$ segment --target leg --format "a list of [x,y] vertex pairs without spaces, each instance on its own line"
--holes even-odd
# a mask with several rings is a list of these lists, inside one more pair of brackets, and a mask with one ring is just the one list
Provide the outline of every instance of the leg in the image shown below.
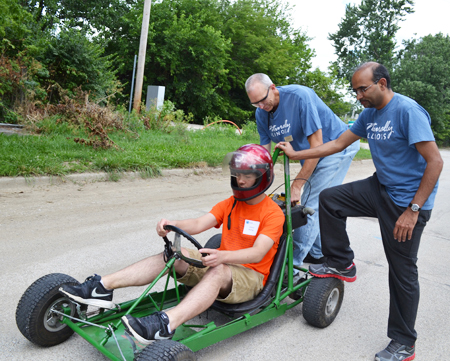
[[136,318],[129,315],[122,317],[122,321],[135,338],[144,344],[150,344],[152,340],[164,338],[171,338],[174,334],[175,329],[184,322],[196,316],[210,307],[216,299],[226,303],[238,303],[247,301],[254,298],[263,288],[264,275],[246,267],[239,265],[227,265],[223,264],[216,267],[208,268],[206,272],[198,269],[192,270],[196,267],[190,267],[184,276],[178,281],[192,285],[197,283],[195,286],[177,306],[165,312],[158,312],[142,318]]
[[310,207],[316,211],[314,215],[308,215],[308,221],[306,225],[294,230],[293,241],[294,239],[294,265],[301,265],[308,252],[317,259],[322,257],[321,244],[321,239],[319,223],[319,195],[322,190],[333,186],[340,185],[343,181],[351,164],[352,160],[359,149],[359,140],[339,153],[325,157],[319,163],[303,189],[301,203],[306,206]]
[[137,340],[143,344],[149,344],[157,339],[171,339],[173,336],[177,327],[184,322],[194,317],[209,308],[219,294],[226,295],[229,293],[232,287],[232,279],[230,267],[226,265],[221,265],[207,270],[200,282],[195,286],[177,306],[165,312],[158,312],[146,317],[138,318],[128,315],[123,316],[121,319],[126,328]]
[[226,265],[221,265],[216,267],[210,268],[202,279],[187,295],[180,303],[180,304],[166,312],[170,320],[170,328],[173,330],[183,323],[198,315],[210,307],[218,296],[225,297],[230,293],[232,285],[232,274],[230,268]]
[[[165,261],[162,253],[149,257],[110,275],[103,277],[96,275],[88,277],[84,283],[76,286],[64,285],[60,288],[60,292],[74,301],[83,304],[104,308],[114,308],[115,304],[112,301],[114,289],[131,286],[140,286],[145,285],[153,281],[165,267]],[[176,272],[180,275],[184,275],[188,269],[188,265],[183,261],[178,260],[174,263]],[[189,252],[185,249],[181,249],[184,255],[189,256]]]
[[393,238],[393,230],[398,217],[404,212],[404,208],[396,205],[390,198],[386,192],[382,189],[382,196],[384,203],[383,209],[378,214],[384,249],[389,266],[389,279],[390,301],[388,328],[388,337],[406,346],[413,346],[417,338],[417,334],[414,327],[418,308],[420,293],[417,264],[417,257],[421,236],[425,226],[431,215],[431,211],[420,211],[417,223],[413,231],[412,239],[405,242],[399,242]]
[[[132,286],[142,286],[151,283],[159,274],[162,271],[166,264],[164,260],[163,253],[154,255],[135,263],[115,273],[102,277],[102,282],[107,289],[114,289]],[[177,260],[175,263],[175,269],[178,275],[184,275],[188,268],[188,264],[183,261]],[[185,256],[189,257],[189,252],[185,249],[182,248],[182,251]]]
[[375,175],[364,180],[349,183],[323,190],[320,196],[319,213],[322,242],[322,249],[324,254],[327,258],[327,262],[329,266],[341,269],[347,267],[352,263],[354,256],[346,230],[346,221],[347,217],[357,217],[361,216],[372,217],[376,217],[376,209],[380,207],[378,185],[378,181]]

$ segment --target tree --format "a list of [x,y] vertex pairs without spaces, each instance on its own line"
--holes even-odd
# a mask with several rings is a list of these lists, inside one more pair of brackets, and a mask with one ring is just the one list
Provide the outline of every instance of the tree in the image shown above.
[[[252,116],[254,109],[249,105],[244,86],[246,78],[256,72],[264,72],[270,75],[277,84],[286,84],[288,77],[295,79],[311,67],[311,59],[314,54],[307,44],[307,36],[291,27],[286,8],[279,0],[185,0],[169,1],[166,0],[152,4],[145,73],[145,84],[162,85],[166,87],[166,98],[171,100],[180,109],[193,113],[197,122],[207,117],[219,117],[239,122],[243,122]],[[101,36],[105,39],[111,39],[106,45],[106,51],[110,54],[118,54],[117,61],[120,80],[125,83],[130,81],[134,55],[137,51],[139,38],[139,26],[142,16],[142,9],[135,9],[123,15],[120,22],[107,34]]]
[[306,72],[304,75],[304,81],[300,82],[300,83],[313,89],[320,99],[324,101],[331,110],[338,116],[343,117],[352,111],[353,104],[345,100],[345,93],[341,90],[345,88],[345,80],[337,78],[335,74],[328,75],[317,68],[313,71]]
[[450,65],[448,60],[450,59],[450,36],[439,33],[439,34],[426,36],[420,39],[414,39],[404,42],[405,49],[400,52],[398,65],[392,75],[392,86],[395,91],[410,97],[415,100],[429,112],[432,121],[431,126],[438,142],[446,145],[450,145]]
[[51,99],[59,93],[53,91],[51,85],[58,84],[61,88],[71,92],[78,87],[85,91],[89,91],[91,95],[94,99],[103,98],[112,94],[117,88],[115,73],[111,68],[111,56],[103,56],[104,49],[99,45],[91,43],[85,33],[75,29],[70,28],[68,29],[63,29],[55,36],[50,38],[40,55],[35,56],[45,68],[47,71],[38,78],[42,87],[48,89],[48,98]]
[[[308,36],[299,30],[293,28],[289,16],[289,7],[284,0],[155,0],[152,5],[144,78],[144,85],[162,85],[166,87],[166,97],[179,109],[193,114],[196,122],[218,117],[241,123],[253,117],[254,110],[249,103],[244,87],[245,80],[252,74],[258,72],[267,73],[278,86],[293,83],[310,85],[337,109],[346,105],[340,102],[335,82],[319,71],[309,74],[314,51],[308,46]],[[23,78],[20,96],[26,90],[36,94],[40,90],[40,100],[44,99],[47,90],[56,83],[69,92],[78,87],[98,94],[109,93],[117,80],[126,86],[121,101],[128,102],[134,57],[138,50],[142,17],[143,1],[133,0],[38,0],[3,0],[15,4],[19,3],[28,14],[24,39],[26,54],[34,63],[20,63],[21,73],[27,76]],[[53,102],[59,100],[49,93]]]
[[338,59],[333,64],[338,76],[351,82],[351,77],[355,68],[362,63],[368,61],[375,61],[380,63],[391,69],[396,57],[395,46],[396,48],[395,37],[396,33],[400,28],[398,24],[406,15],[414,12],[413,8],[414,4],[414,0],[363,0],[359,6],[350,4],[346,5],[346,11],[344,19],[339,23],[339,30],[335,33],[329,35],[328,39],[332,41]]
[[311,60],[314,55],[314,51],[310,49],[307,43],[309,39],[307,35],[298,30],[292,28],[289,16],[290,8],[279,1],[273,0],[241,0],[236,2],[220,1],[221,13],[224,17],[224,24],[222,30],[225,36],[230,39],[232,46],[230,56],[227,64],[229,89],[226,95],[231,105],[225,114],[231,118],[245,120],[253,115],[254,109],[249,103],[244,87],[245,80],[251,75],[259,72],[268,74],[276,85],[285,85],[299,82],[304,74],[311,68]]
[[20,0],[19,2],[33,17],[36,28],[40,31],[49,31],[54,30],[58,27],[63,27],[67,28],[72,27],[98,34],[114,26],[122,15],[141,2],[137,0],[85,0],[81,1],[77,0]]

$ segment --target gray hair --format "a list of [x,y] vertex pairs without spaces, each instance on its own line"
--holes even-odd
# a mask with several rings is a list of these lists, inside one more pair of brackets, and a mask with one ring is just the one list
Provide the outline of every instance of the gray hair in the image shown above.
[[245,88],[247,93],[252,89],[255,83],[259,83],[265,85],[266,87],[270,87],[273,83],[270,78],[266,74],[262,73],[257,73],[252,75],[246,80],[245,84]]

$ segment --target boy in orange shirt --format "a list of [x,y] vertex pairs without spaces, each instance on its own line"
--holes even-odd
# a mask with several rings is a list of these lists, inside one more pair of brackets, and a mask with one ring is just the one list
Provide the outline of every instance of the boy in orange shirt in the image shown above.
[[[130,333],[142,344],[148,344],[157,339],[171,339],[178,326],[208,309],[216,299],[226,303],[241,303],[252,299],[262,290],[267,278],[277,249],[285,218],[279,206],[264,194],[273,182],[274,177],[272,160],[270,154],[264,147],[254,144],[249,144],[239,148],[236,152],[229,153],[226,158],[231,172],[231,185],[233,196],[215,205],[209,213],[194,219],[172,221],[163,219],[157,224],[156,230],[159,236],[164,237],[168,233],[163,226],[171,225],[179,228],[192,235],[200,233],[213,227],[219,228],[223,224],[221,243],[219,249],[203,249],[197,250],[181,248],[185,256],[201,260],[205,268],[198,268],[178,259],[174,264],[179,281],[193,288],[177,306],[164,312],[157,312],[149,316],[138,318],[127,315],[122,317],[122,322]],[[61,287],[60,292],[76,302],[106,308],[113,308],[113,289],[132,286],[141,286],[151,283],[166,265],[162,253],[147,258],[110,275],[102,277],[95,275],[87,278],[83,284],[76,286],[65,285]],[[208,254],[204,258],[201,253]]]

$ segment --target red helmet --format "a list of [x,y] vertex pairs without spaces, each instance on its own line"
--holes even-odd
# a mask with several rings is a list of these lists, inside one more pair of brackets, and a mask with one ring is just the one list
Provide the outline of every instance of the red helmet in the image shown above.
[[[231,175],[231,186],[235,198],[240,201],[244,201],[252,199],[265,192],[271,185],[274,179],[273,162],[270,154],[268,150],[262,146],[255,144],[248,144],[241,147],[235,152],[228,153],[224,160],[224,166],[228,165]],[[254,185],[249,188],[240,188],[237,183],[236,176],[238,174],[250,174],[248,173],[256,174],[256,180]]]

